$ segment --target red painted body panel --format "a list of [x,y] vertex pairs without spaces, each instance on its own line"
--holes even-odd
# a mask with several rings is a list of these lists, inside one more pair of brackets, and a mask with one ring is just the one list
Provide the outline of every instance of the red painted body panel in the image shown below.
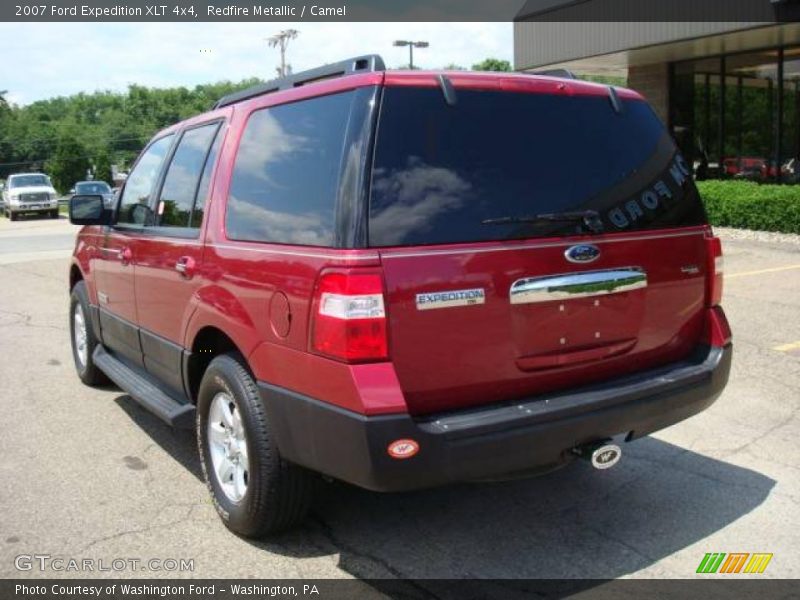
[[94,260],[95,282],[100,307],[109,311],[127,321],[134,323],[138,322],[136,310],[136,299],[134,283],[134,258],[139,242],[139,236],[130,232],[119,230],[109,230],[105,235]]
[[[384,83],[388,86],[439,87],[438,75],[444,74],[456,88],[502,91],[521,93],[539,93],[561,95],[609,96],[608,86],[579,80],[569,80],[561,78],[513,73],[495,73],[458,71],[446,72],[412,71],[387,71]],[[643,100],[640,94],[632,90],[624,88],[617,88],[618,97]]]
[[[139,326],[177,344],[181,343],[190,318],[197,305],[197,292],[203,284],[203,245],[201,241],[166,237],[149,236],[140,238],[136,248],[135,265],[137,320]],[[194,263],[195,272],[191,278],[183,277],[175,268],[177,262],[187,257]]]
[[[683,358],[696,346],[702,333],[705,295],[705,228],[644,233],[480,244],[466,244],[432,248],[402,248],[381,250],[387,290],[390,325],[390,353],[411,412],[432,412],[533,395],[610,378]],[[639,266],[648,274],[647,288],[604,296],[515,305],[509,303],[509,287],[520,278]],[[416,294],[478,288],[485,290],[485,304],[421,311],[416,306]],[[576,243],[591,243],[602,249],[600,258],[588,265],[572,265],[564,259],[565,250]],[[697,273],[687,274],[680,270],[687,265],[697,266]]]
[[[199,332],[211,326],[227,334],[247,359],[257,379],[363,414],[423,413],[512,399],[585,384],[684,358],[705,334],[706,228],[617,235],[373,250],[342,250],[228,240],[224,229],[226,201],[236,152],[247,119],[254,109],[371,85],[438,86],[435,72],[389,72],[343,77],[262,96],[193,119],[164,131],[171,131],[223,116],[229,129],[218,160],[202,229],[197,240],[138,235],[107,228],[87,227],[80,232],[75,257],[89,285],[91,302],[190,350]],[[309,352],[312,297],[318,276],[326,267],[382,267],[389,324],[389,362],[351,365]],[[517,278],[633,266],[647,271],[648,288],[600,298],[510,306],[509,287]],[[456,87],[537,93],[607,95],[607,86],[543,77],[453,72],[446,74]],[[483,288],[487,297],[484,305],[425,311],[416,310],[416,293]],[[566,247],[583,241],[598,245],[603,255],[591,265],[571,265],[563,259]],[[186,255],[195,261],[195,276],[185,280],[174,269],[175,262]],[[127,248],[132,252],[131,264],[123,265],[117,254]],[[107,307],[99,300],[94,288],[110,296]],[[618,90],[621,97],[642,98],[633,91]],[[686,265],[697,265],[697,272],[681,272]],[[272,302],[277,293],[288,301]],[[548,357],[563,354],[555,363]],[[603,343],[611,350],[596,350]]]

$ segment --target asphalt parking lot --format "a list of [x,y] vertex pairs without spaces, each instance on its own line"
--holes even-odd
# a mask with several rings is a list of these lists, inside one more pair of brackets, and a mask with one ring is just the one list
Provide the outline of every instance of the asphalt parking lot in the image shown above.
[[0,577],[78,577],[82,572],[17,571],[14,557],[24,553],[76,558],[194,559],[193,573],[126,569],[97,576],[315,578],[339,577],[480,578],[690,578],[707,552],[766,552],[775,555],[762,577],[795,578],[800,576],[800,243],[725,238],[725,305],[735,336],[734,366],[730,385],[717,403],[705,413],[654,436],[625,446],[623,460],[612,470],[600,473],[581,463],[536,479],[504,483],[466,485],[414,493],[381,495],[338,484],[328,484],[306,526],[265,542],[246,541],[229,533],[218,520],[202,483],[192,434],[170,430],[116,389],[89,389],[74,376],[67,322],[67,265],[75,229],[63,218],[59,221],[0,221],[0,412],[0,480]]

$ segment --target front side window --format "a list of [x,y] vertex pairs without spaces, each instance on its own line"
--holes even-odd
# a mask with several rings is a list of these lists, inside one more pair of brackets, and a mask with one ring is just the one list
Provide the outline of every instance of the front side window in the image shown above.
[[227,234],[230,239],[330,247],[334,240],[334,219],[342,150],[353,93],[346,92],[256,111],[250,116],[241,140],[233,172],[226,215]]
[[127,179],[120,203],[118,212],[117,223],[121,224],[136,225],[153,224],[152,208],[150,206],[150,197],[163,162],[171,144],[173,136],[169,135],[155,141],[145,150]]
[[200,182],[213,140],[219,128],[219,123],[214,123],[185,131],[179,142],[167,171],[158,204],[156,224],[160,226],[186,228],[192,226],[192,216]]

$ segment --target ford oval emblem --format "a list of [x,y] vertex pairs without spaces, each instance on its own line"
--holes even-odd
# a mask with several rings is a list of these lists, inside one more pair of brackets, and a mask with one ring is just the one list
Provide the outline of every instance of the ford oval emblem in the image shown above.
[[582,244],[570,247],[565,252],[565,257],[569,262],[576,263],[587,263],[592,262],[600,256],[600,251],[598,247],[588,244]]

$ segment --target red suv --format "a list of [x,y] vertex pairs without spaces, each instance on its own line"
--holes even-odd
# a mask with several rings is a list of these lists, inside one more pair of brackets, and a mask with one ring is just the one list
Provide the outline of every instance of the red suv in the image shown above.
[[634,91],[553,77],[459,72],[385,71],[379,57],[367,56],[295,75],[224,98],[211,111],[160,131],[140,155],[114,207],[105,209],[100,196],[75,196],[70,205],[71,222],[81,224],[70,273],[72,342],[78,375],[89,386],[111,380],[147,409],[174,426],[196,427],[203,472],[217,509],[230,529],[251,537],[287,528],[304,516],[319,474],[375,490],[389,491],[534,474],[585,457],[598,469],[613,466],[621,455],[614,436],[630,441],[696,414],[714,402],[728,381],[732,337],[721,307],[721,242],[713,236],[686,162],[648,104]]

